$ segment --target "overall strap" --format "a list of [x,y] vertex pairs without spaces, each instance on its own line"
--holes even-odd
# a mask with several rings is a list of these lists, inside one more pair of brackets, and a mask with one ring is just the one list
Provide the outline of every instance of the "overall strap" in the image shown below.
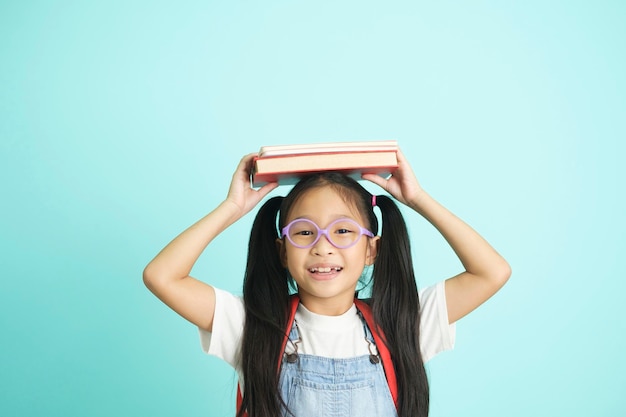
[[393,401],[397,410],[398,406],[398,397],[397,380],[395,370],[389,349],[388,349],[385,336],[375,323],[371,307],[363,301],[355,298],[355,305],[364,317],[366,322],[372,333],[379,354],[382,360],[383,367]]
[[[297,294],[293,294],[290,299],[289,314],[285,333],[280,352],[278,364],[278,372],[280,372],[281,364],[281,359],[284,353],[289,337],[289,332],[292,326],[295,319],[295,314],[300,301],[300,300]],[[240,409],[243,399],[240,385],[238,383],[236,409],[236,413]],[[245,411],[242,417],[248,417],[247,411]]]

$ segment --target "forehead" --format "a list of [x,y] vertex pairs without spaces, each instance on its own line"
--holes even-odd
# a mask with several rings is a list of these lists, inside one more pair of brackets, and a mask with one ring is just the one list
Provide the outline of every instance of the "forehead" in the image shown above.
[[348,217],[356,220],[361,223],[363,219],[356,206],[352,200],[346,198],[345,193],[338,192],[335,188],[328,186],[323,186],[310,189],[306,191],[295,201],[290,210],[287,221],[302,217],[314,220],[327,221],[342,217]]

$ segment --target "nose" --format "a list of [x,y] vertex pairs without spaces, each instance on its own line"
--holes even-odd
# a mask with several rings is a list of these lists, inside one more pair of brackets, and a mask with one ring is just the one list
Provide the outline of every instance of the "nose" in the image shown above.
[[332,254],[335,250],[335,246],[331,242],[326,232],[320,234],[319,238],[315,244],[311,248],[312,253],[317,255],[321,255]]

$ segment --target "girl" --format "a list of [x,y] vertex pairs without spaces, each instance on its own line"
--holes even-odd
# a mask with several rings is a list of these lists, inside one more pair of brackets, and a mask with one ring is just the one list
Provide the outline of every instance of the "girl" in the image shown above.
[[[240,388],[237,415],[254,417],[339,415],[344,416],[427,416],[429,391],[424,363],[439,352],[454,347],[454,323],[484,302],[503,286],[511,274],[509,264],[475,231],[429,196],[421,187],[404,155],[398,150],[399,167],[388,180],[376,175],[363,175],[363,179],[375,183],[400,202],[415,210],[437,228],[458,256],[466,271],[419,292],[416,287],[408,236],[401,212],[390,197],[372,195],[353,179],[333,172],[304,177],[285,198],[273,197],[261,206],[252,227],[242,299],[188,276],[201,252],[217,235],[256,206],[278,184],[270,183],[257,190],[250,188],[249,176],[253,155],[244,156],[234,174],[226,199],[213,211],[174,239],[144,269],[144,283],[158,298],[199,328],[204,350],[229,362],[238,371]],[[370,296],[366,303],[358,299],[358,292],[365,289]],[[374,209],[378,205],[382,220],[381,235]]]

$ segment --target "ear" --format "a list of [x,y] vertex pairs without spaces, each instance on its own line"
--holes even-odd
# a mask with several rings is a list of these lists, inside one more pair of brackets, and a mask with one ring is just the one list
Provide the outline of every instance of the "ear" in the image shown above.
[[372,265],[374,262],[376,258],[380,241],[380,236],[376,236],[372,238],[368,238],[368,244],[366,250],[366,259],[365,261],[366,265]]
[[277,251],[278,251],[282,266],[286,268],[287,266],[287,259],[285,245],[283,240],[279,238],[277,238],[275,242],[276,244]]

